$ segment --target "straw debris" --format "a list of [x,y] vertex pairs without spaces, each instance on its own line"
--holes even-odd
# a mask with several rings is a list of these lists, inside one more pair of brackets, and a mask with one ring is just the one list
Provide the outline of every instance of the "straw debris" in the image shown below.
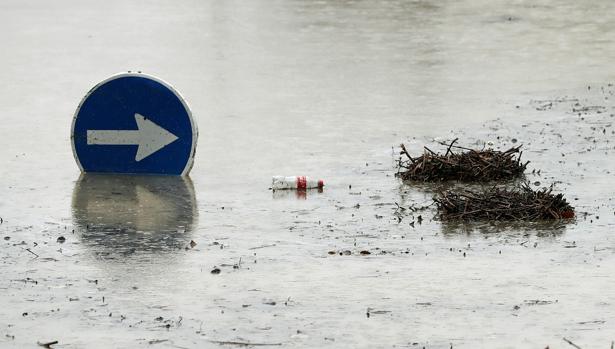
[[522,220],[526,221],[573,218],[575,214],[574,209],[561,194],[552,194],[553,186],[536,190],[531,189],[528,183],[524,183],[522,186],[512,189],[494,187],[480,191],[474,191],[466,189],[442,191],[438,193],[434,200],[437,206],[439,218],[443,220],[463,220],[467,221],[482,220]]
[[[416,157],[411,156],[402,143],[401,146],[401,156],[398,162],[398,171],[397,176],[404,180],[423,181],[436,181],[455,180],[471,182],[510,179],[522,176],[529,162],[521,163],[521,146],[512,147],[504,152],[490,149],[482,150],[471,149],[455,145],[458,139],[454,139],[450,144],[440,143],[448,147],[445,154],[436,153],[425,146],[423,155]],[[451,149],[463,150],[460,152],[455,152]]]

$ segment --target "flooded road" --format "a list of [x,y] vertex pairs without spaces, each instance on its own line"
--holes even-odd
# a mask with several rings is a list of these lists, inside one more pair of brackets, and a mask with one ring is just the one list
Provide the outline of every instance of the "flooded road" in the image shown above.
[[[216,347],[395,348],[570,348],[563,337],[584,348],[608,348],[615,339],[615,260],[614,122],[615,72],[609,67],[615,52],[615,3],[605,2],[418,1],[157,1],[151,2],[7,1],[0,3],[1,54],[0,87],[0,247],[0,347],[27,348],[58,340],[54,348]],[[70,151],[70,126],[77,104],[90,88],[113,73],[138,69],[171,82],[187,99],[199,128],[198,148],[190,179],[81,175]],[[463,145],[502,147],[523,144],[533,187],[555,185],[578,210],[575,222],[551,224],[446,224],[433,220],[433,206],[413,214],[399,214],[398,207],[429,205],[437,186],[400,183],[394,176],[399,143],[418,154],[423,146],[458,137]],[[268,188],[273,175],[308,175],[325,179],[325,192],[273,194]]]

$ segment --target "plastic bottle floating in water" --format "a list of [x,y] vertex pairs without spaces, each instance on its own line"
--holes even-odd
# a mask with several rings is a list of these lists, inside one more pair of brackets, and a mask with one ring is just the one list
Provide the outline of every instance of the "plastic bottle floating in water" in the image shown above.
[[272,190],[278,190],[293,189],[297,190],[316,189],[321,189],[324,187],[324,183],[322,179],[317,180],[304,176],[274,176],[272,180]]

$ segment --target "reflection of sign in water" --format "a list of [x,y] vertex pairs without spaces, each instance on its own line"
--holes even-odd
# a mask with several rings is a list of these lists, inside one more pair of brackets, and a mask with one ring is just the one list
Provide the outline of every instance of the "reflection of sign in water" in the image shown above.
[[145,74],[127,73],[114,76],[98,84],[84,97],[75,114],[72,130],[72,144],[75,157],[80,168],[85,172],[95,172],[145,174],[162,174],[185,175],[191,170],[196,146],[197,136],[196,126],[192,119],[191,112],[184,99],[169,85],[163,81]]
[[190,240],[187,236],[196,224],[197,218],[196,200],[192,183],[188,177],[162,176],[130,176],[82,174],[76,184],[73,194],[72,208],[74,224],[78,227],[83,240],[86,244],[99,246],[104,250],[108,248],[108,252],[114,253],[123,251],[172,249],[182,247]]

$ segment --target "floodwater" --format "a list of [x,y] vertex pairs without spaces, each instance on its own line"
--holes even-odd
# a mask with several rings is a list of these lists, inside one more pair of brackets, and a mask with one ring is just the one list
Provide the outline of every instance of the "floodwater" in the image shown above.
[[[257,1],[2,1],[0,5],[0,141],[0,347],[33,348],[57,340],[56,348],[182,348],[259,346],[313,348],[572,348],[563,338],[583,348],[610,348],[615,337],[615,213],[613,105],[615,5],[612,1]],[[69,135],[72,116],[80,100],[90,88],[113,73],[137,69],[169,81],[188,99],[201,134],[190,178],[166,178],[81,175],[73,158]],[[462,145],[504,147],[524,143],[524,158],[530,160],[528,179],[537,187],[553,184],[577,208],[577,220],[552,224],[447,224],[434,220],[434,207],[409,215],[396,208],[428,205],[437,186],[400,183],[394,176],[397,147],[402,141],[417,155],[423,146],[459,137]],[[272,193],[268,188],[272,175],[311,175],[325,180],[323,193]]]

